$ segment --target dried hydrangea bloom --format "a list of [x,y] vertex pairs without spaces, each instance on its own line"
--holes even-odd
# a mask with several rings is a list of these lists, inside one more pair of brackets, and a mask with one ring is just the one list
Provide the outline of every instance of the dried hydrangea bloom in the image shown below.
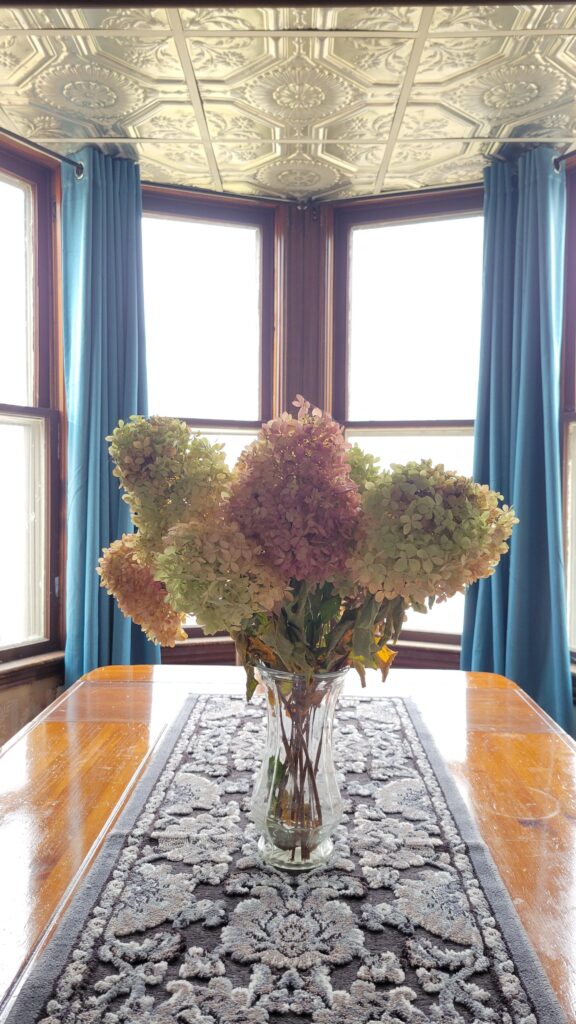
[[186,634],[182,627],[185,616],[175,611],[168,602],[166,588],[155,580],[150,569],[138,561],[137,554],[138,541],[136,535],[125,535],[103,551],[97,571],[101,577],[101,585],[115,598],[122,612],[142,628],[149,640],[164,646],[174,646],[177,640],[186,640]]
[[160,546],[162,536],[177,522],[187,520],[218,504],[226,490],[230,475],[221,444],[213,444],[197,433],[192,433],[185,422],[166,417],[149,417],[133,416],[128,423],[121,421],[108,439],[111,443],[109,451],[116,465],[113,472],[126,492],[125,499],[131,507],[132,519],[140,532],[142,542],[152,552]]
[[431,598],[441,601],[452,596],[480,578],[491,575],[502,554],[508,550],[507,541],[517,520],[512,509],[498,506],[500,495],[469,479],[434,465],[430,460],[394,467],[365,492],[361,540],[349,563],[349,575],[380,600],[401,596],[416,606],[422,606]]
[[265,561],[285,579],[305,580],[310,584],[329,580],[343,571],[354,540],[361,504],[359,489],[352,478],[347,445],[340,427],[329,415],[313,409],[300,396],[295,404],[300,408],[297,420],[286,414],[265,424],[256,440],[247,448],[238,461],[230,490],[229,513],[245,536],[258,545]]
[[255,614],[270,614],[286,595],[286,589],[277,573],[261,562],[259,548],[243,536],[237,524],[226,520],[221,512],[207,519],[177,525],[168,533],[166,550],[157,559],[155,574],[166,586],[172,605],[182,611],[193,611],[198,623],[207,634],[220,630],[236,632]]

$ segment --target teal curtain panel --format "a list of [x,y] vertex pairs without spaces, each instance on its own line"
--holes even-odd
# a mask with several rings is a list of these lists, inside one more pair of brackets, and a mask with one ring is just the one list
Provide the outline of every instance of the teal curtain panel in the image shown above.
[[68,460],[65,685],[70,685],[82,674],[98,666],[112,664],[153,663],[159,660],[158,650],[119,611],[114,600],[100,587],[96,567],[102,548],[132,529],[128,507],[122,500],[105,439],[120,419],[147,412],[141,233],[141,194],[138,168],[133,162],[106,156],[91,146],[75,155],[84,166],[84,176],[78,181],[73,167],[62,166],[62,219],[64,363],[68,429]]
[[503,674],[520,685],[566,730],[572,729],[572,704],[563,558],[560,435],[560,375],[566,191],[564,170],[555,171],[552,148],[538,147],[512,162],[496,162],[485,171],[485,222],[482,338],[474,465],[475,479],[502,493],[509,504],[513,504],[520,521],[513,534],[509,557],[504,558],[493,576],[474,585],[467,594],[462,649],[462,668]]

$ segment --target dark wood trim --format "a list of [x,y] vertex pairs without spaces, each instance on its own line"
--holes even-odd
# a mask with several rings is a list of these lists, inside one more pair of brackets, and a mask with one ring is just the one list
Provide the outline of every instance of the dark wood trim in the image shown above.
[[419,429],[425,430],[438,429],[452,429],[457,430],[474,429],[474,420],[428,420],[382,421],[371,420],[367,421],[360,421],[344,420],[345,429],[388,430],[393,431]]
[[46,424],[46,572],[48,585],[46,591],[46,616],[47,638],[39,643],[22,645],[0,652],[0,661],[18,660],[59,648],[64,643],[56,581],[63,578],[61,555],[63,531],[62,512],[64,481],[60,457],[60,437],[63,415],[63,378],[59,276],[59,231],[57,214],[60,193],[59,162],[45,155],[34,152],[13,140],[0,137],[0,171],[27,183],[32,187],[34,227],[34,265],[35,297],[34,320],[35,406],[29,407],[2,404],[0,410],[8,415],[43,418]]
[[162,648],[161,655],[161,664],[209,664],[232,665],[236,664],[236,654],[233,642],[229,637],[206,637],[190,639],[178,644],[172,648]]
[[347,418],[347,407],[348,351],[347,338],[349,311],[348,299],[349,281],[348,273],[350,234],[354,227],[362,225],[414,220],[445,219],[449,217],[471,215],[481,212],[483,203],[483,188],[477,187],[422,194],[372,198],[359,201],[345,201],[333,204],[334,218],[333,356],[333,416],[343,424]]
[[9,665],[0,665],[0,692],[14,686],[31,683],[55,676],[63,678],[64,664],[64,653],[60,651],[41,657],[35,657],[31,656],[19,663],[13,663]]
[[401,640],[395,648],[397,653],[394,663],[394,668],[451,669],[460,669],[460,648],[456,646],[452,648],[439,646],[410,644],[405,643]]
[[332,250],[332,210],[324,204],[294,204],[281,210],[283,236],[282,289],[284,297],[281,319],[284,343],[282,364],[280,402],[281,410],[291,410],[291,404],[297,394],[301,394],[315,405],[325,409],[330,408],[330,397],[327,392],[326,381],[329,372],[328,359],[328,342],[332,315],[327,303],[327,296],[330,285]]
[[178,418],[187,423],[192,429],[207,430],[259,430],[262,425],[262,420],[215,420],[180,417]]
[[[232,665],[237,663],[234,645],[228,636],[206,637],[196,636],[178,644],[173,648],[162,648],[161,659],[163,664],[209,664]],[[427,642],[422,638],[418,641],[409,640],[403,637],[394,648],[396,655],[393,667],[404,668],[459,668],[460,656],[459,641],[454,644]]]
[[574,282],[576,282],[576,160],[571,160],[566,165],[566,179],[567,191],[564,290],[562,369],[562,406],[564,413],[574,413],[576,409],[576,307]]
[[[574,283],[576,279],[576,157],[572,156],[566,161],[566,219],[563,326],[561,373],[561,433],[562,491],[564,535],[564,560],[567,584],[569,579],[568,568],[568,546],[570,525],[568,521],[569,475],[568,463],[569,457],[568,435],[570,424],[576,420],[576,307]],[[576,662],[576,651],[571,650],[571,660]]]

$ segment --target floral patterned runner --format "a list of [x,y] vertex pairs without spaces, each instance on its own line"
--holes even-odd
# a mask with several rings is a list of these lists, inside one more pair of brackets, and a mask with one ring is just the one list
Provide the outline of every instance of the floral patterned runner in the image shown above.
[[294,875],[264,866],[257,853],[257,833],[248,816],[253,777],[264,739],[265,709],[233,697],[193,697],[138,787],[45,954],[32,968],[5,1019],[10,1024],[397,1024],[558,1024],[565,1021],[487,853],[415,711],[399,697],[342,700],[336,713],[335,750],[346,811],[328,867]]

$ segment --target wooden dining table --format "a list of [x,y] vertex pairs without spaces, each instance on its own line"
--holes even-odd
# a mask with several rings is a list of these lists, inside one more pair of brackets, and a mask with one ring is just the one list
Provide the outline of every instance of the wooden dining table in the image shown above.
[[[0,1022],[36,957],[46,949],[62,914],[162,738],[190,693],[238,694],[244,690],[243,670],[233,666],[107,667],[88,673],[6,744],[0,754]],[[569,1022],[576,1022],[576,744],[517,685],[498,675],[442,670],[396,670],[392,670],[385,684],[371,672],[364,695],[409,695],[415,702],[486,843],[528,935]],[[360,694],[360,680],[351,672],[345,693]]]

